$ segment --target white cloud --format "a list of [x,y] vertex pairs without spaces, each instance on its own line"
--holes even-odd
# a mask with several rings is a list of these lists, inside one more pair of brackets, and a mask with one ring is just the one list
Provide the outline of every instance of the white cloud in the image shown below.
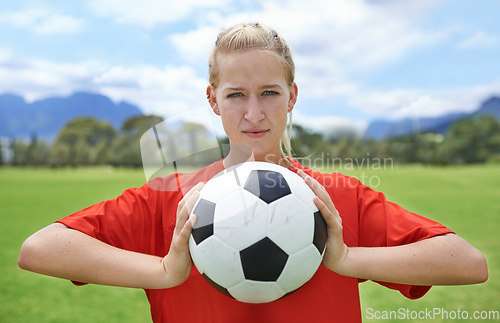
[[32,101],[54,95],[68,95],[77,90],[84,89],[94,91],[96,90],[89,81],[96,74],[101,73],[106,68],[102,64],[95,62],[84,62],[71,64],[67,63],[59,63],[43,60],[27,60],[18,58],[12,54],[8,55],[0,55],[0,93],[15,93],[23,96],[28,101]]
[[316,131],[328,136],[333,136],[344,133],[353,133],[362,134],[368,125],[367,121],[361,120],[354,120],[349,118],[332,116],[309,116],[305,115],[300,112],[294,111],[292,122],[294,124],[298,124],[310,130]]
[[147,28],[151,28],[159,24],[171,23],[180,21],[188,17],[196,10],[200,10],[214,7],[223,8],[232,0],[185,0],[175,1],[153,0],[144,0],[140,1],[134,0],[109,0],[105,1],[99,0],[90,0],[89,5],[92,10],[102,16],[109,16],[114,17],[116,22],[129,24]]
[[[428,93],[424,91],[401,89],[386,90],[368,89],[356,80],[357,75],[373,72],[401,59],[414,49],[431,46],[451,37],[455,30],[451,28],[429,31],[421,29],[419,22],[440,2],[436,0],[402,2],[398,1],[370,2],[361,0],[305,1],[283,1],[263,1],[251,10],[231,13],[227,15],[220,11],[216,14],[207,15],[206,19],[195,29],[170,36],[169,40],[173,43],[181,57],[190,63],[201,62],[206,65],[209,47],[215,38],[216,32],[221,26],[228,27],[241,22],[262,22],[277,30],[291,45],[297,69],[296,76],[301,97],[307,98],[345,101],[362,113],[389,115],[396,118],[405,116],[426,115],[434,115],[455,109],[459,101],[448,98],[442,98],[443,93]],[[323,117],[308,123],[320,128],[327,128],[347,121],[336,118]],[[358,121],[354,128],[359,129],[364,125]],[[326,119],[329,126],[320,126]],[[299,119],[308,120],[299,115]]]
[[98,75],[92,80],[92,84],[99,87],[101,93],[105,94],[116,100],[124,100],[136,103],[143,107],[145,112],[166,115],[174,114],[201,107],[208,106],[204,95],[207,84],[206,80],[197,76],[196,71],[191,67],[186,65],[177,67],[166,66],[162,69],[153,66],[143,65],[130,67],[116,66],[109,67],[106,71]]
[[4,12],[0,14],[0,25],[4,25],[15,28],[23,28],[32,30],[34,33],[45,34],[66,34],[80,32],[84,27],[84,20],[68,15],[63,15],[44,9],[37,8],[39,9],[29,9],[21,11],[16,11]]
[[9,61],[10,60],[13,58],[13,52],[11,50],[5,49],[0,48],[0,63]]
[[457,48],[463,50],[469,50],[489,48],[497,46],[500,42],[499,36],[485,32],[477,32],[471,35],[457,44]]
[[71,16],[67,15],[49,15],[39,22],[35,27],[34,32],[42,34],[65,34],[78,32],[82,30],[84,25],[83,20],[75,18]]
[[77,91],[84,91],[97,92],[108,96],[115,101],[127,101],[140,107],[146,113],[153,113],[165,116],[175,114],[197,108],[208,106],[204,95],[207,83],[205,79],[199,77],[191,66],[167,66],[160,68],[150,65],[124,66],[118,66],[96,61],[84,61],[76,63],[60,63],[44,60],[30,60],[17,58],[11,53],[7,51],[0,51],[0,93],[16,93],[24,96],[27,101],[31,101],[52,96],[65,96]]
[[197,29],[188,31],[184,33],[174,33],[169,35],[168,39],[175,47],[182,58],[187,62],[192,64],[208,66],[208,58],[218,33],[220,31],[218,27],[212,26],[202,26]]
[[[473,88],[460,88],[444,90],[432,90],[400,88],[388,89],[368,88],[356,80],[358,75],[377,71],[403,58],[414,50],[433,46],[449,39],[457,33],[456,26],[445,26],[441,28],[423,29],[420,24],[435,7],[442,4],[441,0],[402,1],[365,1],[361,0],[303,1],[295,0],[285,1],[261,1],[250,10],[229,12],[221,9],[208,12],[197,28],[173,35],[169,39],[189,64],[200,62],[206,65],[209,49],[213,43],[217,31],[222,27],[228,27],[240,22],[262,22],[278,30],[291,44],[296,62],[300,96],[318,99],[332,99],[344,101],[362,113],[395,118],[425,116],[434,116],[458,110],[469,111],[477,108],[478,102],[493,93],[498,93],[500,88],[497,83],[487,84]],[[460,44],[463,48],[495,46],[499,39],[494,35],[477,32]],[[309,123],[321,127],[321,120],[328,120],[328,124],[339,125],[347,120],[323,117]],[[354,128],[362,128],[363,124],[356,121]]]
[[415,89],[402,89],[382,91],[383,90],[372,90],[360,91],[349,98],[349,103],[363,112],[380,116],[380,118],[389,119],[414,118],[421,117],[434,117],[458,111],[465,112],[471,112],[477,109],[481,101],[492,95],[500,95],[500,81],[464,88],[457,88],[442,90],[433,90],[427,91]]
[[447,110],[449,101],[447,102],[438,96],[429,95],[428,93],[423,93],[416,90],[405,90],[399,89],[397,90],[389,90],[385,91],[377,90],[369,90],[365,92],[361,91],[349,99],[349,103],[364,112],[382,115],[386,118],[397,118],[420,115],[433,116],[438,115]]
[[251,10],[227,13],[208,14],[203,22],[195,29],[182,33],[177,33],[169,38],[176,48],[181,57],[185,58],[187,62],[207,62],[208,50],[215,38],[216,32],[221,26],[228,27],[240,22],[262,22],[277,30],[291,44],[297,68],[297,77],[303,95],[319,98],[332,97],[349,97],[357,93],[359,86],[354,80],[356,74],[376,70],[401,58],[413,49],[434,44],[450,36],[450,31],[427,32],[419,29],[418,22],[439,2],[435,0],[413,1],[402,4],[398,1],[370,2],[360,0],[306,1],[263,1]]

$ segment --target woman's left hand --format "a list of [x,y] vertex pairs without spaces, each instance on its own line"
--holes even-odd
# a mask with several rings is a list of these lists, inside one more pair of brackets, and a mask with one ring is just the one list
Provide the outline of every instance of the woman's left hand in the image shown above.
[[342,220],[334,204],[325,188],[316,180],[301,170],[298,170],[297,174],[303,178],[306,183],[313,191],[316,195],[313,200],[316,206],[322,214],[327,226],[327,245],[323,260],[323,265],[329,269],[338,273],[343,274],[343,264],[346,259],[349,248],[345,244],[343,240],[342,229],[343,231]]

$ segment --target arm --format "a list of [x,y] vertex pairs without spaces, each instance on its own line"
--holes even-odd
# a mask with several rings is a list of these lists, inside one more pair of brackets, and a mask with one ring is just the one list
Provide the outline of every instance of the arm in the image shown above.
[[394,247],[356,248],[347,248],[343,258],[338,261],[330,262],[327,267],[343,275],[379,281],[413,285],[456,285],[481,283],[487,280],[488,272],[485,258],[479,251],[455,234],[447,234],[430,238],[413,243]]
[[342,221],[330,197],[324,188],[315,180],[300,170],[298,173],[314,191],[316,195],[314,202],[323,215],[328,227],[328,234],[327,249],[322,263],[329,269],[341,275],[371,280],[412,285],[447,285],[480,283],[486,281],[488,276],[486,261],[481,253],[461,238],[453,234],[448,234],[434,237],[409,244],[391,247],[375,247],[371,248],[357,247],[348,247],[344,244],[342,236]]
[[53,224],[35,233],[25,241],[21,248],[18,264],[23,269],[47,275],[81,282],[117,286],[149,289],[174,287],[185,281],[189,276],[192,267],[192,263],[189,255],[188,240],[195,220],[194,216],[189,219],[189,214],[202,186],[197,185],[179,202],[176,225],[172,242],[169,252],[164,258],[120,249],[107,244],[76,230],[71,229],[60,223]]

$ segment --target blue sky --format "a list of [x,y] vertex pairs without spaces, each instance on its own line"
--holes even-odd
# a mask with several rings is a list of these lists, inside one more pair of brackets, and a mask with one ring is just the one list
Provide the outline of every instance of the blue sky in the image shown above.
[[78,1],[21,0],[0,2],[0,93],[15,93],[30,101],[52,96],[66,96],[75,91],[90,91],[104,94],[116,101],[127,101],[137,105],[146,113],[154,113],[166,117],[206,106],[207,59],[212,44],[219,30],[239,22],[259,21],[276,29],[291,45],[296,63],[299,100],[294,113],[294,122],[325,131],[346,127],[364,128],[370,120],[441,115],[453,111],[473,111],[490,95],[500,95],[500,2],[493,0],[474,1],[470,0],[369,0],[289,1],[267,0],[258,1],[204,0],[163,1],[157,0],[98,0]]

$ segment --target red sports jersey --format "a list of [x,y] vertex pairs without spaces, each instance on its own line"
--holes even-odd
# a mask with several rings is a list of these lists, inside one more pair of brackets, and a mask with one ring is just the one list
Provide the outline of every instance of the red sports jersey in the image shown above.
[[[151,306],[151,314],[154,322],[202,322],[252,323],[279,322],[361,322],[361,313],[357,279],[338,275],[321,265],[315,275],[303,286],[292,294],[273,302],[261,304],[247,304],[232,299],[217,291],[193,268],[190,278],[179,286],[168,289],[145,291]],[[164,257],[168,252],[174,229],[177,205],[182,197],[182,192],[158,190],[162,188],[174,188],[180,185],[191,187],[200,181],[206,182],[224,168],[220,160],[192,174],[181,174],[158,179],[152,184],[126,190],[121,196],[89,207],[57,221],[119,248]],[[407,211],[400,206],[386,200],[384,195],[371,189],[354,178],[338,174],[323,174],[301,166],[297,161],[293,161],[292,171],[300,168],[324,185],[342,218],[344,242],[350,247],[362,246],[366,247],[393,246],[411,243],[434,236],[452,232],[441,224]],[[388,283],[380,283],[390,288],[396,289],[409,298],[420,298],[429,290],[429,286],[416,286]]]

